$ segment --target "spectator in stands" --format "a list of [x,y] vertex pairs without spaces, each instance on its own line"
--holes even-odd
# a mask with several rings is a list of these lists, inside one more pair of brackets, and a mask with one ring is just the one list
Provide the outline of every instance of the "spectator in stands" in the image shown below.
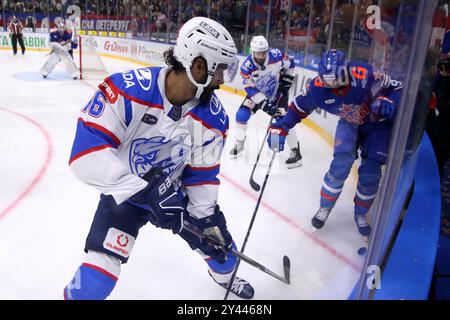
[[436,99],[436,108],[438,112],[436,117],[432,122],[429,132],[432,141],[436,156],[441,177],[442,177],[444,166],[450,157],[450,52],[440,60],[437,65],[437,69],[439,73],[435,87]]
[[26,19],[26,28],[28,28],[32,29],[33,32],[35,32],[35,18],[32,16],[27,16]]
[[253,33],[256,35],[265,35],[266,31],[265,25],[264,27],[260,22],[261,21],[255,20],[254,23]]
[[156,24],[157,30],[158,32],[162,32],[166,30],[166,26],[167,18],[164,12],[160,11],[156,13]]

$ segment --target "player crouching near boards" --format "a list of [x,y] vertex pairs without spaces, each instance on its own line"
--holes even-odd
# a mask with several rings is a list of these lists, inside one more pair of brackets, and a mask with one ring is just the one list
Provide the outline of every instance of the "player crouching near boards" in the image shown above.
[[367,220],[367,214],[376,196],[382,174],[381,169],[386,162],[390,139],[390,135],[396,108],[400,100],[402,83],[393,79],[387,74],[375,71],[372,66],[363,63],[353,62],[346,62],[344,52],[333,49],[324,53],[319,63],[318,76],[311,80],[304,91],[296,96],[290,105],[287,114],[281,119],[277,119],[272,123],[268,140],[269,146],[274,151],[283,151],[285,138],[290,129],[313,112],[316,108],[320,108],[339,117],[336,129],[333,157],[330,167],[324,178],[320,194],[320,207],[312,220],[312,225],[318,229],[323,227],[342,190],[354,162],[357,158],[360,150],[361,163],[358,169],[358,181],[356,193],[354,199],[354,217],[359,233],[364,237],[369,236],[371,230]]
[[60,61],[64,61],[63,62],[66,68],[71,75],[73,79],[79,79],[79,72],[73,60],[72,52],[74,48],[78,46],[77,42],[72,40],[72,34],[71,30],[66,30],[65,23],[61,22],[57,24],[57,29],[50,32],[50,43],[51,51],[48,56],[48,60],[40,70],[41,75],[45,78],[49,75]]
[[[260,35],[252,38],[250,45],[251,53],[246,59],[241,67],[241,74],[244,86],[247,96],[238,110],[236,114],[236,143],[230,152],[230,156],[234,158],[240,155],[244,149],[248,121],[253,114],[260,109],[274,117],[278,117],[285,114],[288,106],[289,92],[293,82],[295,65],[293,59],[279,50],[274,48],[269,48],[269,44],[264,36]],[[293,129],[286,138],[291,148],[291,153],[289,157],[285,162],[288,168],[294,168],[302,165],[302,158],[298,139]]]
[[[143,68],[115,74],[106,78],[80,115],[70,161],[71,170],[82,181],[95,187],[102,192],[99,204],[85,246],[86,258],[64,290],[64,299],[105,299],[112,291],[119,276],[121,265],[127,262],[140,228],[148,222],[158,227],[168,229],[182,238],[206,260],[209,273],[215,282],[226,289],[238,260],[228,252],[235,245],[227,227],[225,217],[217,204],[219,181],[220,160],[227,133],[229,121],[226,112],[214,91],[224,82],[224,75],[234,78],[232,65],[238,63],[235,44],[230,34],[222,25],[208,18],[197,17],[186,22],[180,30],[176,45],[164,53],[168,68]],[[254,288],[246,281],[236,277],[230,291],[242,298],[249,299],[254,296]],[[216,248],[185,229],[187,222],[220,241],[227,250]]]

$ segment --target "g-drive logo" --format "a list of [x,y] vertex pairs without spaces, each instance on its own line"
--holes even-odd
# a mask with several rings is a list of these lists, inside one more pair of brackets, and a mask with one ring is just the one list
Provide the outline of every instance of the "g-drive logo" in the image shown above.
[[211,26],[205,22],[202,21],[200,24],[200,26],[206,30],[216,38],[220,37],[219,36],[219,32],[216,30]]

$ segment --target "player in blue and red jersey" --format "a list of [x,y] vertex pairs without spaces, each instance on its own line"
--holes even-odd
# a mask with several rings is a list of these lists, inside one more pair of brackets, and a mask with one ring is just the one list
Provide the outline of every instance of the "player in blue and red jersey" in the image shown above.
[[320,108],[339,117],[335,135],[333,159],[329,169],[325,175],[321,190],[320,207],[312,220],[313,226],[318,229],[323,227],[342,190],[354,162],[358,157],[358,150],[362,159],[358,171],[358,184],[354,199],[355,205],[355,219],[360,235],[367,237],[370,233],[370,227],[367,221],[367,213],[376,196],[381,176],[381,167],[385,164],[389,145],[391,128],[396,109],[400,99],[402,83],[393,79],[387,74],[375,71],[372,66],[363,63],[351,62],[347,63],[343,52],[333,49],[324,53],[319,64],[318,76],[311,80],[305,89],[294,98],[286,115],[282,118],[276,119],[271,126],[268,141],[270,148],[275,151],[281,151],[284,147],[285,138],[290,129],[313,112],[316,108]]

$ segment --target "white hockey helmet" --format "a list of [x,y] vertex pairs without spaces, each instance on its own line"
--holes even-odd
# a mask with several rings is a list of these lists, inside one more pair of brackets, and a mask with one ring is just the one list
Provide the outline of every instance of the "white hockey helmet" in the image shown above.
[[66,26],[64,21],[61,21],[56,24],[58,31],[62,31],[66,30]]
[[261,35],[259,35],[253,37],[250,44],[250,48],[252,53],[255,52],[267,52],[269,49],[269,44],[265,37]]
[[[237,50],[233,39],[228,31],[222,25],[215,21],[205,17],[194,17],[185,23],[181,28],[174,49],[174,56],[185,68],[190,81],[197,87],[196,97],[199,98],[204,89],[208,86],[219,64],[225,64],[227,67],[227,77],[226,81],[232,81],[237,73],[237,67],[238,61],[236,56]],[[208,76],[205,84],[197,83],[193,78],[190,68],[194,59],[200,55],[206,60],[208,71]]]

